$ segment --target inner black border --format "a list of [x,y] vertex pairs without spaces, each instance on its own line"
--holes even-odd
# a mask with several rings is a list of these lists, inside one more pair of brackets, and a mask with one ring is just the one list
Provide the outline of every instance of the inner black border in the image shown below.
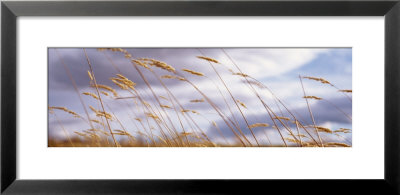
[[[28,1],[1,1],[1,145],[1,193],[6,194],[256,194],[296,194],[300,193],[315,194],[351,194],[355,193],[390,194],[399,194],[400,190],[399,180],[400,168],[399,150],[400,104],[400,54],[400,11],[399,0],[343,0],[337,1],[315,0],[298,0],[224,1],[220,0],[210,1],[193,1],[172,1]],[[16,179],[16,97],[16,72],[17,68],[16,49],[16,36],[17,30],[16,21],[18,16],[385,16],[385,175],[383,180],[24,180]],[[63,169],[68,167],[59,167]]]

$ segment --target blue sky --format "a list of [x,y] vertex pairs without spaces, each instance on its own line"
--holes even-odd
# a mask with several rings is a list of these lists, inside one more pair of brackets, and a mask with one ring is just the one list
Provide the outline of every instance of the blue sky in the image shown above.
[[[351,93],[346,96],[337,89],[352,89],[352,48],[225,48],[226,52],[240,68],[243,72],[262,82],[292,111],[308,125],[312,123],[307,107],[299,77],[303,76],[322,77],[336,86],[334,87],[315,81],[306,79],[302,79],[306,94],[323,98],[323,100],[309,100],[317,125],[332,129],[347,128],[351,129],[351,121],[342,112],[351,117]],[[241,118],[241,114],[237,109],[229,110],[227,104],[234,108],[234,102],[207,61],[196,58],[196,56],[207,56],[216,59],[221,63],[214,66],[229,88],[234,98],[246,104],[247,108],[243,108],[243,112],[248,118],[250,123],[269,123],[270,127],[259,128],[254,132],[263,144],[283,144],[276,129],[272,128],[273,121],[268,119],[266,110],[250,88],[246,84],[243,78],[232,74],[228,69],[238,72],[230,59],[220,48],[147,48],[131,49],[126,49],[136,58],[151,58],[165,62],[173,67],[190,80],[214,102],[230,118],[236,118],[241,128],[246,128],[246,123]],[[49,48],[49,106],[59,106],[68,108],[85,117],[84,109],[78,95],[65,71],[62,60],[70,71],[80,93],[87,92],[94,92],[93,88],[89,87],[88,66],[82,48]],[[152,98],[151,93],[130,62],[121,53],[108,51],[99,51],[92,48],[86,50],[91,61],[96,79],[98,83],[112,86],[122,97],[131,95],[113,84],[109,79],[119,72],[137,84],[136,88],[150,105],[159,104]],[[210,138],[217,143],[223,142],[227,139],[229,143],[236,143],[235,138],[227,126],[211,106],[206,103],[191,103],[190,100],[202,98],[201,94],[186,83],[175,80],[165,80],[167,86],[185,108],[196,110],[203,115],[193,117]],[[105,97],[108,111],[112,111],[131,134],[137,135],[138,128],[132,118],[144,116],[131,108],[135,105],[132,102]],[[53,115],[49,115],[49,133],[50,137],[61,139],[65,137],[62,127],[72,136],[74,132],[91,128],[82,120],[78,120],[65,113],[56,111],[59,123]],[[286,117],[290,117],[289,113],[275,103],[276,99],[268,90],[262,89],[256,90],[271,107],[273,111]],[[143,73],[157,95],[169,96],[152,73],[142,68]],[[342,135],[346,138],[340,138],[331,134],[321,135],[324,141],[343,142],[351,145],[351,133]],[[85,105],[99,106],[97,101],[90,97],[81,95]],[[182,68],[194,70],[206,74],[204,78],[182,72]],[[210,121],[214,121],[220,128],[226,139],[222,138],[215,130]],[[153,67],[154,72],[159,75],[164,75],[168,72]],[[118,130],[122,127],[115,121],[111,127]],[[178,121],[177,117],[171,116],[173,123]],[[246,136],[250,136],[250,131],[244,131]],[[188,130],[191,124],[183,124]],[[95,117],[94,113],[90,113],[90,117]],[[221,90],[221,95],[216,86]]]

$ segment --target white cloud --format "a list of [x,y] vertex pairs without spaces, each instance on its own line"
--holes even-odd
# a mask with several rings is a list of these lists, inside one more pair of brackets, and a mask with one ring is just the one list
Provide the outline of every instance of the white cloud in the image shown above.
[[[237,49],[227,50],[227,52],[233,59],[236,63],[241,68],[243,72],[259,79],[264,78],[271,76],[277,76],[300,67],[315,59],[317,55],[329,51],[326,49],[293,49],[284,48],[280,49]],[[218,59],[224,59],[222,63],[233,64],[222,53]]]

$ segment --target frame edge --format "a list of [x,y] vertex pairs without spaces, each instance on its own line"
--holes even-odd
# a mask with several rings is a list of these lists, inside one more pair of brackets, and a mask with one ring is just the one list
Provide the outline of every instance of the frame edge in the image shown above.
[[16,179],[16,22],[17,16],[1,1],[1,76],[1,119],[1,140],[0,138],[1,146],[1,192],[4,192]]
[[126,1],[120,0],[112,1],[108,0],[102,1],[92,1],[88,0],[78,1],[62,1],[47,0],[43,1],[9,1],[5,2],[10,9],[18,16],[122,16],[381,16],[388,12],[398,0],[304,0],[234,0],[230,1],[222,0],[194,0],[190,1],[182,0],[150,0],[142,0]]
[[385,180],[395,189],[397,193],[400,193],[400,158],[399,154],[400,148],[400,132],[399,134],[400,123],[399,119],[400,115],[400,42],[399,34],[400,36],[400,3],[397,3],[385,16],[385,153]]

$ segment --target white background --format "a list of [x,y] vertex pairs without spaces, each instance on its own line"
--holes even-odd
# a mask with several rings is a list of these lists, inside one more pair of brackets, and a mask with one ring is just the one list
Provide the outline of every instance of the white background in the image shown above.
[[[18,17],[18,147],[18,179],[185,179],[236,179],[258,178],[263,179],[373,179],[384,179],[384,17],[217,17],[100,17],[96,18],[66,17]],[[353,47],[353,148],[348,148],[47,148],[47,47],[186,47],[184,46],[213,47]]]

